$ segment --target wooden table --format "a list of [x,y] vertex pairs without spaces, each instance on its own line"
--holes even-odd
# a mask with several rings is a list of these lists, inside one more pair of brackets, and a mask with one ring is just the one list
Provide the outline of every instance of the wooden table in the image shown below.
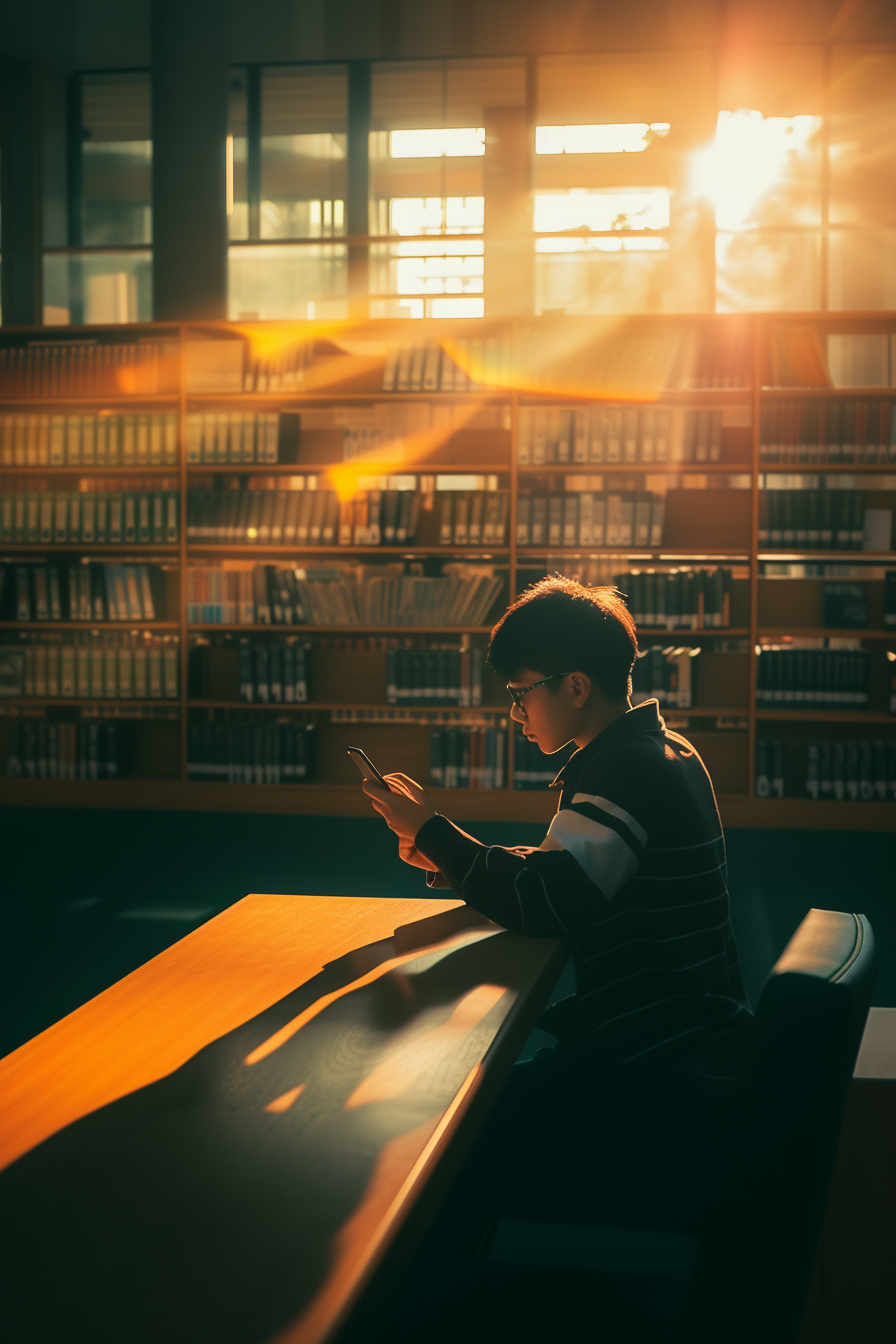
[[463,1157],[559,974],[566,955],[556,941],[528,939],[499,929],[458,902],[250,895],[1,1061],[0,1199],[6,1233],[8,1339],[93,1344],[313,1344],[357,1328],[382,1277]]

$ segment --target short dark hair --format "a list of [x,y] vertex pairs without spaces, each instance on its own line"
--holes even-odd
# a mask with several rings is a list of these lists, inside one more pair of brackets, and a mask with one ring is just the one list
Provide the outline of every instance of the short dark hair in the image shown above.
[[501,678],[512,680],[525,667],[547,675],[578,671],[584,672],[596,683],[606,698],[612,701],[624,700],[630,692],[630,673],[638,651],[635,623],[619,592],[614,587],[586,587],[571,579],[553,575],[529,587],[515,600],[492,630],[488,661]]

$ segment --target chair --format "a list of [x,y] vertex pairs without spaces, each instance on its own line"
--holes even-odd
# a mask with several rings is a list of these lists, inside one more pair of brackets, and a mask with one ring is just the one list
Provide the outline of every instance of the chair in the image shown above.
[[647,1342],[660,1344],[795,1344],[805,1309],[847,1097],[872,996],[875,966],[873,934],[865,916],[811,909],[774,966],[761,995],[737,1081],[737,1115],[725,1177],[697,1236],[691,1226],[676,1234],[666,1218],[644,1229],[595,1227],[580,1223],[499,1221],[480,1260],[476,1300],[468,1305],[466,1342],[485,1337],[498,1344],[503,1340]]

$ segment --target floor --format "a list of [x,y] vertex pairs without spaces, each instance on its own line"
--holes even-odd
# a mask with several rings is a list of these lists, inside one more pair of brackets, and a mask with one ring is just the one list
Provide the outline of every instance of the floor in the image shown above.
[[[221,814],[6,808],[0,815],[4,876],[2,899],[2,1012],[0,1054],[6,1054],[248,892],[400,896],[421,895],[422,876],[399,862],[393,837],[379,820]],[[896,836],[879,833],[732,830],[727,835],[732,912],[748,988],[754,1000],[772,963],[809,907],[862,911],[870,918],[879,949],[880,969],[875,1004],[896,1007]],[[485,843],[538,844],[544,829],[526,824],[481,823],[470,828]]]

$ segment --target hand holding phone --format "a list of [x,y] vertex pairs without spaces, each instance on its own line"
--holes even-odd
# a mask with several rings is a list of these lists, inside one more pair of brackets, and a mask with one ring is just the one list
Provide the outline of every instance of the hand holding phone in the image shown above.
[[391,791],[385,779],[362,749],[355,747],[348,747],[347,753],[353,761],[364,779],[372,782],[387,792]]

